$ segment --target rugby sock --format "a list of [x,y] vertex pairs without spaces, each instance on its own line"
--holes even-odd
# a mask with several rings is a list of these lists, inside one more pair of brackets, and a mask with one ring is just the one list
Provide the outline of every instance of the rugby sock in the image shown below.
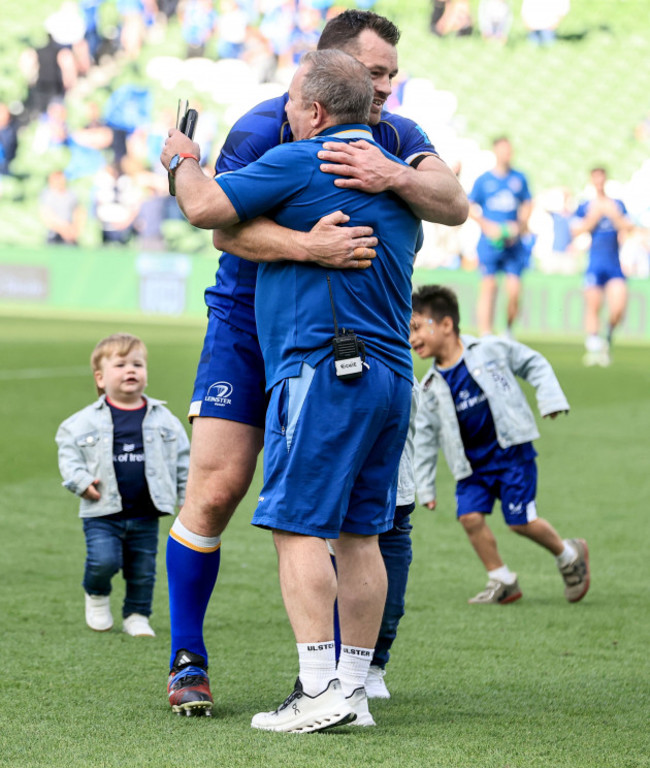
[[204,537],[190,532],[177,517],[172,526],[167,543],[166,560],[168,580],[171,632],[171,652],[170,669],[173,663],[176,652],[183,648],[193,653],[202,655],[208,662],[208,656],[203,637],[203,624],[206,611],[219,572],[221,537]]
[[505,564],[499,568],[489,571],[488,572],[488,577],[498,581],[507,585],[512,585],[516,580],[516,575],[509,570],[508,566]]
[[613,337],[614,328],[615,327],[610,324],[607,329],[606,338],[608,345],[611,346]]
[[338,664],[338,675],[344,695],[347,697],[356,689],[364,686],[369,668],[374,652],[374,648],[363,648],[341,644],[341,653]]
[[559,568],[561,568],[569,564],[574,561],[578,554],[574,547],[567,541],[563,541],[564,547],[563,551],[560,555],[556,556],[556,561]]
[[299,676],[304,692],[310,696],[314,696],[325,690],[331,680],[337,677],[336,668],[335,647],[334,640],[296,644],[299,658]]

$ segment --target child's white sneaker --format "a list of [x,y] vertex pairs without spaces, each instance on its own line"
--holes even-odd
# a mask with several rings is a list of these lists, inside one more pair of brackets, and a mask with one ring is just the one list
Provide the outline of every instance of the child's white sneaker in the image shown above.
[[91,595],[85,593],[85,616],[87,624],[92,630],[102,632],[112,629],[113,625],[113,618],[111,613],[109,596]]
[[369,668],[365,684],[365,688],[367,696],[370,699],[376,698],[389,699],[390,695],[384,680],[385,671],[386,670],[378,666],[372,665]]
[[123,631],[128,634],[135,637],[155,637],[155,633],[149,623],[148,617],[136,613],[132,613],[123,620]]

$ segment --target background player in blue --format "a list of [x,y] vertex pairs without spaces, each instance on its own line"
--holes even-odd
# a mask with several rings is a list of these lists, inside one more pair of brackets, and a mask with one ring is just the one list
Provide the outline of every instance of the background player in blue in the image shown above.
[[521,275],[528,262],[531,250],[521,239],[526,234],[532,206],[531,196],[526,178],[523,173],[511,167],[512,145],[507,137],[498,137],[492,142],[496,161],[495,167],[477,178],[469,197],[471,205],[470,214],[481,226],[481,234],[477,248],[481,278],[477,309],[477,322],[480,335],[493,333],[496,300],[498,288],[496,275],[502,272],[506,274],[505,283],[507,298],[507,328],[509,333],[518,314],[521,289]]
[[[584,358],[585,365],[610,365],[610,348],[614,330],[623,319],[627,302],[627,284],[619,261],[619,236],[633,227],[627,215],[627,211],[623,201],[609,197],[605,190],[607,176],[605,168],[595,168],[589,173],[595,193],[593,199],[581,203],[576,210],[571,229],[574,237],[585,232],[591,233],[591,244],[588,263],[584,278],[586,351]],[[606,339],[599,336],[600,314],[604,297],[607,301],[608,315]]]
[[539,409],[543,417],[555,418],[560,412],[568,412],[569,405],[549,363],[541,354],[516,341],[489,336],[479,339],[460,334],[458,301],[452,290],[439,286],[424,286],[414,293],[410,340],[414,350],[422,358],[433,358],[433,365],[422,380],[415,436],[415,470],[419,501],[430,509],[437,507],[435,486],[438,451],[441,446],[456,482],[457,515],[488,574],[487,587],[468,602],[476,604],[506,604],[518,600],[522,595],[517,579],[500,557],[495,538],[485,520],[497,499],[501,500],[505,521],[513,531],[532,540],[553,554],[565,583],[565,596],[569,602],[577,602],[587,593],[590,578],[587,545],[583,539],[562,540],[550,523],[538,516],[535,502],[537,474],[532,440],[539,437],[533,414],[514,376],[519,376],[535,387]]
[[[332,177],[320,171],[319,148],[327,141],[373,140],[370,129],[359,122],[368,115],[373,89],[367,70],[351,56],[335,50],[307,53],[292,82],[286,109],[295,138],[304,140],[271,149],[261,159],[237,172],[224,174],[205,191],[211,212],[207,227],[224,226],[268,212],[281,224],[309,228],[330,210],[343,209],[354,224],[366,220],[382,235],[373,269],[356,272],[333,271],[288,261],[259,267],[255,310],[270,399],[266,422],[264,485],[252,523],[274,530],[283,598],[298,645],[300,673],[294,692],[276,711],[255,715],[253,727],[270,730],[303,732],[322,729],[359,716],[364,724],[375,724],[368,712],[364,684],[374,650],[386,597],[386,573],[376,536],[392,528],[398,466],[406,436],[411,406],[412,362],[408,340],[411,275],[421,223],[404,201],[390,192],[374,194],[337,188]],[[365,344],[364,364],[358,361],[358,378],[343,380],[333,362],[332,339],[337,320],[343,328],[353,328]],[[334,648],[333,606],[338,597],[341,631],[341,656],[337,667]],[[338,563],[338,580],[330,562],[326,539],[332,540]],[[292,706],[300,701],[298,718]],[[191,220],[191,209],[181,206]]]
[[[187,498],[168,542],[168,571],[172,636],[172,669],[175,674],[188,673],[174,682],[170,700],[177,711],[209,711],[212,698],[193,690],[199,677],[207,687],[207,652],[203,638],[203,620],[219,568],[221,534],[251,482],[262,442],[265,407],[265,379],[254,318],[254,295],[257,266],[232,254],[236,253],[251,261],[280,260],[316,261],[327,266],[368,266],[369,247],[375,244],[370,228],[336,226],[348,221],[348,215],[338,211],[322,218],[310,232],[297,232],[263,218],[215,232],[215,244],[223,250],[216,285],[205,291],[210,316],[191,409],[194,418]],[[373,81],[374,95],[370,118],[374,138],[401,159],[410,161],[411,169],[386,157],[372,142],[324,144],[325,170],[339,169],[348,176],[338,178],[335,184],[374,192],[389,188],[402,197],[421,217],[450,224],[460,224],[467,216],[467,200],[456,178],[435,153],[435,149],[414,122],[381,111],[397,69],[398,30],[389,20],[370,12],[347,11],[327,22],[318,47],[346,49],[367,67]],[[219,172],[237,169],[260,157],[268,149],[292,138],[284,110],[287,96],[262,103],[234,125],[216,166]],[[198,226],[210,226],[209,181],[192,162],[183,161],[177,174],[177,199],[193,211],[190,222]],[[193,152],[193,143],[177,133],[167,143],[162,160],[168,164],[173,154]],[[333,163],[342,153],[345,163]]]

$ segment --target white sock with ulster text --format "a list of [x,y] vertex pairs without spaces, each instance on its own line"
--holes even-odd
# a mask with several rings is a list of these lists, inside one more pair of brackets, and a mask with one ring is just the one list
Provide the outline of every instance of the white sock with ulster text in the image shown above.
[[374,648],[364,648],[346,645],[342,644],[338,666],[338,675],[345,697],[349,696],[356,689],[364,686],[368,671],[374,652]]
[[336,667],[335,644],[333,640],[296,644],[299,657],[299,677],[303,687],[303,691],[311,697],[323,692],[331,680],[337,677]]

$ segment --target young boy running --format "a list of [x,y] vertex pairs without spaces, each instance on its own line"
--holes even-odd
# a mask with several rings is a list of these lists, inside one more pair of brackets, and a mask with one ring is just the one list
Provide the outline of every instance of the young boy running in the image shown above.
[[433,358],[433,364],[421,383],[420,404],[416,420],[415,457],[416,484],[420,502],[432,510],[436,507],[435,479],[438,450],[441,446],[456,482],[457,515],[488,574],[487,587],[468,602],[474,604],[512,603],[523,596],[516,576],[499,556],[496,540],[485,520],[496,500],[500,499],[505,520],[511,530],[532,540],[553,554],[565,583],[565,597],[570,602],[580,601],[589,590],[590,576],[587,543],[582,539],[562,540],[550,523],[537,516],[535,497],[537,480],[536,453],[532,443],[539,435],[533,414],[514,376],[522,377],[535,388],[539,410],[543,417],[555,418],[559,413],[568,412],[569,404],[549,363],[542,355],[522,344],[508,339],[487,336],[480,339],[460,334],[458,299],[449,288],[425,285],[414,293],[410,343],[421,359]]

